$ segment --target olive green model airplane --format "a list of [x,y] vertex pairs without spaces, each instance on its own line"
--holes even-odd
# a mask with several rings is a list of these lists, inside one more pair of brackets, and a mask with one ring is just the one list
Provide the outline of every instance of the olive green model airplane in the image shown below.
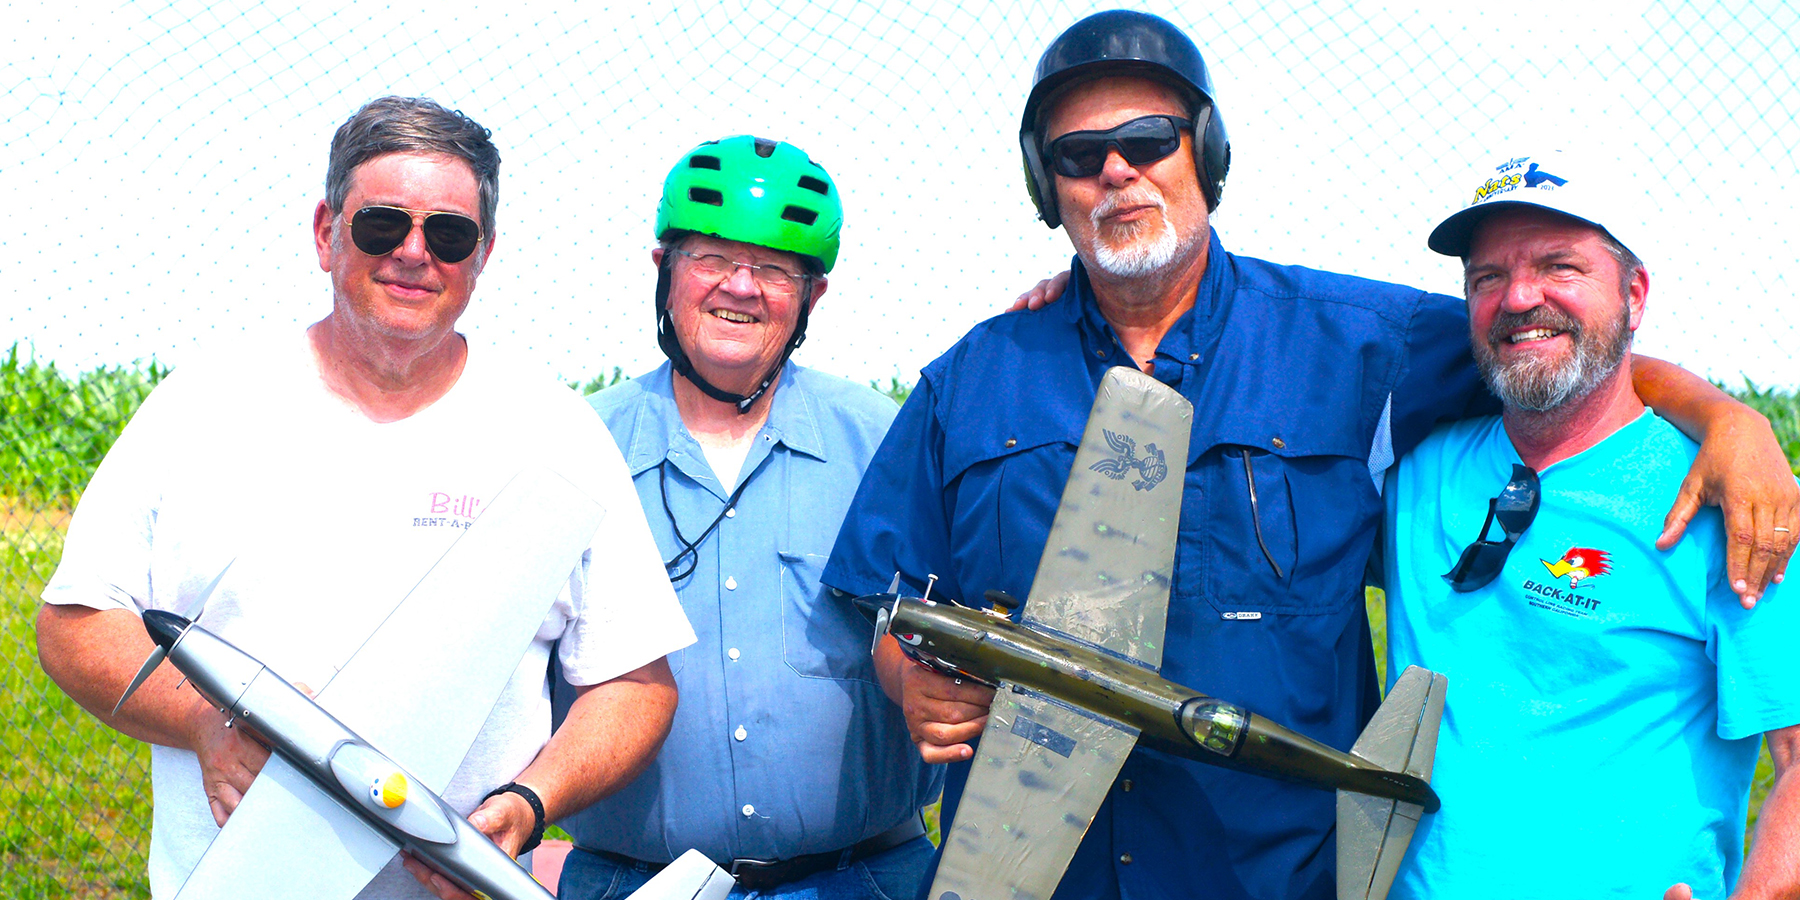
[[857,598],[876,623],[876,641],[891,633],[911,659],[941,673],[989,684],[997,690],[957,814],[946,841],[928,900],[1026,900],[1050,897],[1130,752],[1138,742],[1197,761],[1336,790],[1339,900],[1384,899],[1419,819],[1440,805],[1428,782],[1445,689],[1445,677],[1414,666],[1406,671],[1349,753],[1324,745],[1243,708],[1159,677],[1192,408],[1184,398],[1148,375],[1121,366],[1104,375],[1019,623],[1009,618],[1018,601],[992,591],[993,611],[957,605],[898,594],[899,578],[887,593]]

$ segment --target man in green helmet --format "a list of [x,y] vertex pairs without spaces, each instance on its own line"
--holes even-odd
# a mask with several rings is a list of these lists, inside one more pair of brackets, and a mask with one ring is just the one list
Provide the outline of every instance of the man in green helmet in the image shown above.
[[703,144],[681,158],[666,179],[655,228],[657,337],[669,363],[590,398],[624,454],[672,581],[700,641],[670,660],[682,698],[668,738],[653,765],[625,789],[562,823],[577,844],[565,863],[558,896],[580,900],[624,896],[689,847],[697,847],[738,876],[739,890],[790,897],[911,897],[932,852],[918,814],[941,787],[940,770],[921,763],[898,709],[882,693],[870,658],[868,622],[821,584],[818,577],[864,470],[897,411],[891,400],[873,390],[791,363],[837,257],[843,212],[837,189],[827,172],[790,144],[741,135]]

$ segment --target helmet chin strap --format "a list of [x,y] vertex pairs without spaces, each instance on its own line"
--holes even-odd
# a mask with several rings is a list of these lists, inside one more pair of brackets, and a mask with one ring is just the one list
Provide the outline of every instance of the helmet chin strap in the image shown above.
[[727,391],[712,384],[697,372],[675,333],[667,302],[672,280],[673,254],[665,253],[659,267],[656,294],[657,333],[659,346],[671,362],[675,372],[688,380],[710,398],[736,406],[739,415],[746,414],[771,387],[794,350],[804,342],[813,283],[810,275],[806,277],[799,297],[800,309],[794,331],[780,357],[762,379],[754,391],[747,395]]

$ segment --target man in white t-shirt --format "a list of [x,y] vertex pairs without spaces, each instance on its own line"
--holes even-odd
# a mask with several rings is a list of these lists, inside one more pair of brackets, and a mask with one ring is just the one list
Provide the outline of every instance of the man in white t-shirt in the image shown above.
[[[535,846],[545,821],[578,810],[631,780],[655,755],[672,717],[677,692],[664,657],[694,639],[663,572],[625,467],[602,423],[574,393],[477,352],[453,329],[493,248],[499,158],[486,128],[429,100],[388,97],[364,105],[334,136],[325,198],[316,206],[313,231],[321,268],[331,274],[334,307],[304,337],[245,347],[184,365],[148,398],[96,474],[75,514],[58,571],[45,591],[37,632],[43,667],[71,696],[113,728],[153,744],[155,803],[149,868],[153,896],[174,895],[269,756],[164,666],[114,716],[112,707],[150,646],[138,609],[183,609],[229,562],[232,568],[207,605],[204,625],[295,682],[322,686],[516,472],[536,465],[558,472],[605,509],[605,517],[443,797],[510,854]],[[390,865],[360,896],[387,897],[466,895],[411,860]],[[546,672],[552,645],[578,696],[564,726],[551,737]]]

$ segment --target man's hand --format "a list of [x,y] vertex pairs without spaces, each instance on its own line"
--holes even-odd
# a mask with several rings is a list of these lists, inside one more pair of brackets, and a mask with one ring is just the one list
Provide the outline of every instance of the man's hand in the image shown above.
[[1677,883],[1669,888],[1665,893],[1664,900],[1693,900],[1692,890],[1689,885],[1682,883]]
[[994,694],[992,689],[971,681],[943,676],[918,664],[909,662],[899,673],[902,711],[910,733],[924,762],[931,764],[957,762],[972,758],[974,750],[968,743],[978,737],[985,726]]
[[1028,309],[1034,311],[1056,301],[1065,290],[1071,273],[1068,269],[1041,281],[1035,286],[1015,299],[1006,311],[1010,312]]
[[1675,504],[1668,514],[1656,546],[1664,551],[1676,545],[1687,524],[1703,505],[1720,505],[1728,541],[1727,576],[1745,609],[1753,606],[1770,584],[1781,582],[1800,533],[1800,490],[1766,418],[1745,408],[1744,413],[1731,418],[1727,423],[1710,425],[1698,456],[1682,484]]
[[[530,835],[535,825],[535,815],[527,802],[516,794],[509,792],[488,798],[468,818],[469,823],[512,857],[517,858],[519,849]],[[402,857],[402,866],[429,891],[442,900],[476,900],[472,896],[410,854]]]
[[201,769],[203,789],[216,824],[222,827],[241,802],[251,783],[266,763],[270,754],[269,750],[238,729],[225,727],[224,714],[212,710],[211,721],[202,721],[190,744],[196,754]]

